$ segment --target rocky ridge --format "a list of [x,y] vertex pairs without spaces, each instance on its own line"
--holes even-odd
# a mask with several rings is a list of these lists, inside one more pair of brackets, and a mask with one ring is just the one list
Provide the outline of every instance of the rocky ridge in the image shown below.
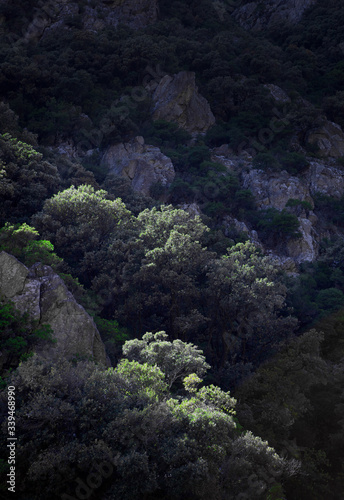
[[336,123],[330,121],[325,118],[323,125],[313,130],[309,131],[307,138],[307,142],[311,144],[316,144],[319,150],[319,156],[326,158],[329,157],[339,158],[344,156],[344,134],[341,126]]

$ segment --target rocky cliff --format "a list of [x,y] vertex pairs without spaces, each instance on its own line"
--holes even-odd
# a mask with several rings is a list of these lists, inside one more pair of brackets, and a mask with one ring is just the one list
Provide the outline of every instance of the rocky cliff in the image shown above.
[[330,196],[338,198],[344,193],[344,179],[343,170],[318,159],[317,161],[310,161],[310,166],[300,175],[296,177],[285,171],[279,172],[266,172],[261,170],[251,169],[248,171],[243,170],[242,175],[244,188],[250,189],[254,195],[258,208],[265,208],[274,207],[280,210],[284,208],[289,199],[298,199],[302,201],[309,201],[313,206],[313,196],[318,192]]
[[[344,194],[344,176],[342,170],[330,165],[324,161],[310,161],[310,167],[301,175],[297,177],[289,174],[285,171],[279,172],[268,172],[252,169],[246,172],[242,171],[243,185],[246,189],[250,189],[254,195],[257,206],[261,209],[273,207],[281,210],[285,208],[289,199],[306,201],[314,208],[314,196],[319,193],[338,198]],[[325,237],[330,237],[330,232],[319,224],[318,218],[312,210],[305,210],[298,214],[302,239],[290,242],[286,249],[288,256],[293,258],[296,262],[312,261],[316,258],[320,241]]]
[[[308,168],[300,175],[294,176],[286,171],[265,171],[252,168],[252,160],[231,156],[228,147],[224,146],[214,149],[212,159],[225,165],[229,170],[236,171],[241,179],[241,186],[245,189],[250,189],[254,197],[257,208],[261,210],[272,208],[280,210],[286,209],[289,200],[298,200],[302,202],[308,202],[310,209],[300,208],[296,214],[299,220],[301,239],[292,239],[280,249],[276,248],[276,253],[297,263],[308,261],[313,261],[317,258],[320,243],[323,238],[328,238],[334,234],[338,234],[339,229],[329,225],[324,225],[313,211],[314,205],[314,197],[318,193],[339,199],[344,193],[344,173],[343,169],[336,167],[331,159],[311,160]],[[224,225],[233,226],[238,230],[246,233],[253,242],[259,246],[263,246],[259,240],[256,232],[249,229],[244,222],[228,217]]]
[[46,352],[53,358],[61,356],[69,358],[79,355],[93,358],[97,362],[107,365],[107,358],[104,346],[94,322],[82,306],[78,304],[66,287],[62,279],[48,266],[37,263],[29,269],[11,255],[5,252],[0,252],[0,293],[4,298],[13,302],[18,310],[29,313],[32,319],[38,320],[39,324],[49,324],[52,328],[57,343]]
[[134,190],[140,192],[145,195],[149,195],[151,186],[159,182],[162,186],[167,187],[171,184],[175,176],[175,171],[172,163],[170,159],[161,153],[159,148],[145,144],[143,137],[137,137],[128,143],[122,143],[111,146],[105,153],[102,159],[102,164],[107,168],[109,172],[127,178],[131,183]]
[[261,30],[267,27],[270,27],[275,24],[284,23],[294,24],[299,22],[305,10],[315,3],[318,0],[260,0],[258,1],[248,2],[233,11],[233,15],[240,25],[246,29]]

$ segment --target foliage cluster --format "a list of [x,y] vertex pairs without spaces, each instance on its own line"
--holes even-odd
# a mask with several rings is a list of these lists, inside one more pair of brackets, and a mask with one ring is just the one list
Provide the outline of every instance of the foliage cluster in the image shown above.
[[320,193],[318,192],[314,198],[315,205],[315,209],[321,213],[322,217],[325,217],[330,222],[341,227],[344,227],[344,196],[337,198]]
[[[327,321],[317,327],[326,326],[326,335],[315,330],[311,330],[289,342],[277,357],[271,359],[238,389],[235,395],[241,403],[237,407],[239,420],[246,427],[269,441],[280,454],[283,449],[286,456],[301,459],[302,467],[301,476],[291,479],[286,486],[286,497],[296,499],[325,497],[335,500],[343,487],[343,471],[341,458],[344,450],[344,443],[341,434],[343,430],[342,408],[343,354],[332,358],[333,348],[329,351],[329,339],[334,340],[333,332],[334,320],[329,325]],[[340,315],[336,315],[336,323]]]
[[296,175],[306,169],[309,165],[309,163],[303,155],[299,153],[291,152],[285,152],[283,153],[275,152],[275,154],[267,152],[265,153],[262,152],[257,154],[254,158],[252,162],[253,167],[259,169],[276,171],[285,170],[292,175]]
[[[224,7],[224,18],[219,17],[213,1],[207,0],[182,7],[179,1],[161,2],[159,22],[138,31],[122,26],[116,29],[106,28],[97,32],[85,31],[81,21],[83,9],[82,2],[78,3],[79,15],[56,37],[53,31],[45,33],[41,39],[15,44],[10,42],[10,34],[27,30],[30,15],[23,0],[17,0],[15,13],[9,14],[9,6],[3,8],[7,28],[0,41],[2,56],[0,90],[1,95],[20,116],[21,124],[38,134],[41,141],[52,145],[57,137],[73,137],[76,142],[81,139],[80,131],[89,132],[95,126],[104,132],[103,145],[144,129],[150,137],[151,132],[163,143],[171,143],[169,136],[173,129],[164,130],[165,125],[149,123],[149,98],[145,99],[128,108],[126,115],[122,120],[113,110],[130,97],[131,90],[144,81],[146,64],[155,67],[158,63],[163,71],[172,74],[185,69],[196,72],[201,92],[209,101],[218,123],[209,135],[209,144],[217,145],[228,143],[236,150],[243,142],[258,136],[260,130],[269,126],[275,104],[263,84],[273,83],[318,103],[324,98],[324,108],[333,120],[341,122],[341,97],[343,74],[340,45],[343,41],[341,27],[342,6],[333,1],[326,3],[326,16],[323,15],[324,0],[318,3],[299,26],[273,28],[262,37],[239,27]],[[309,120],[312,109],[303,105],[302,113],[292,119],[291,125],[275,135],[274,141],[291,134],[292,128],[304,132],[301,122]],[[100,125],[105,123],[112,123],[108,128]],[[297,103],[294,112],[301,107]],[[185,140],[179,132],[179,140]],[[327,34],[319,38],[319,33]]]
[[37,230],[25,223],[13,225],[7,222],[0,230],[0,251],[4,251],[13,255],[16,257],[28,267],[37,262],[42,262],[43,264],[51,266],[56,271],[63,268],[63,260],[53,252],[54,247],[50,241],[46,240],[39,240],[39,234]]
[[[339,457],[343,455],[343,353],[342,344],[344,289],[343,241],[325,243],[319,262],[303,264],[299,278],[284,281],[271,262],[247,242],[237,243],[241,236],[224,238],[219,225],[224,215],[233,215],[256,228],[266,245],[274,245],[299,236],[298,215],[313,208],[305,201],[289,200],[285,210],[256,211],[251,191],[241,188],[239,175],[212,161],[209,148],[228,144],[235,153],[256,148],[253,166],[267,171],[287,170],[290,175],[302,174],[309,162],[289,146],[293,135],[309,154],[317,155],[316,149],[307,143],[308,131],[322,124],[324,111],[331,120],[343,125],[343,6],[339,1],[318,0],[297,26],[273,25],[263,35],[241,29],[225,9],[221,19],[212,0],[184,3],[177,0],[160,0],[159,22],[136,31],[124,26],[88,31],[81,25],[86,2],[75,3],[80,12],[66,20],[67,29],[46,30],[43,37],[13,44],[13,34],[24,33],[40,2],[17,0],[1,3],[0,14],[5,21],[0,37],[0,139],[0,227],[0,249],[12,253],[28,266],[39,260],[61,272],[76,296],[93,314],[114,366],[118,362],[122,342],[127,359],[107,371],[86,362],[75,365],[63,360],[55,368],[35,356],[22,363],[12,377],[18,387],[19,471],[22,491],[29,500],[75,493],[75,487],[105,460],[111,461],[116,472],[104,480],[93,496],[105,498],[189,499],[248,498],[276,499],[281,497],[337,500],[343,489],[343,470]],[[199,90],[208,100],[217,121],[202,140],[194,141],[173,123],[152,121],[150,96],[128,106],[134,88],[143,84],[148,64],[172,75],[182,70],[195,71]],[[99,163],[103,147],[142,134],[147,142],[160,147],[172,160],[178,174],[167,195],[173,204],[197,202],[205,215],[200,218],[134,193],[126,180],[107,174]],[[39,331],[9,304],[0,304],[4,371],[30,357],[35,346],[49,340],[49,328]],[[102,131],[93,154],[80,162],[57,157],[39,145],[54,146],[68,139],[77,144],[89,138],[95,128]],[[339,227],[343,225],[343,200],[319,195],[315,209]],[[303,327],[329,313],[333,314],[322,323],[325,337],[313,330],[280,348],[282,339],[289,339],[297,324],[286,306],[291,306]],[[207,367],[201,348],[212,368],[210,377],[226,389],[236,388],[238,419],[248,432],[244,432],[235,415],[235,399],[215,386],[197,387]],[[258,435],[302,462],[302,477],[293,477],[293,465],[278,457]],[[292,101],[285,106],[278,106],[264,85],[274,83],[287,91]],[[151,194],[157,200],[162,193],[160,186],[154,186]],[[280,349],[279,357],[270,359]]]
[[44,200],[57,190],[60,181],[58,172],[55,165],[43,159],[43,155],[39,153],[30,145],[13,137],[7,132],[4,134],[0,134],[0,194],[2,201],[0,209],[0,224],[2,225],[6,222],[27,222],[32,214],[41,209]]
[[[47,361],[35,356],[18,368],[10,382],[17,387],[16,429],[18,434],[17,451],[21,456],[17,469],[21,479],[18,489],[23,496],[37,500],[46,498],[47,493],[52,499],[71,496],[92,475],[105,471],[92,489],[98,498],[120,497],[128,500],[136,498],[179,500],[183,498],[214,499],[224,495],[233,500],[241,493],[259,499],[265,498],[260,483],[267,480],[269,485],[281,487],[281,482],[298,472],[299,464],[294,460],[289,461],[278,456],[268,444],[249,432],[243,431],[235,418],[235,399],[215,386],[204,387],[178,397],[173,397],[165,380],[165,373],[154,363],[123,360],[115,368],[105,369],[86,361],[75,364],[62,359],[53,366]],[[181,372],[190,376],[192,368],[205,365],[194,346],[179,344],[178,351],[182,357],[180,364]],[[155,340],[161,363],[169,372],[170,356],[175,348],[156,336]],[[195,363],[191,366],[188,359],[195,351]],[[5,403],[5,391],[1,396],[1,404]],[[35,428],[35,440],[31,438]]]
[[[71,268],[82,284],[91,288],[94,293],[103,318],[111,321],[115,319],[128,327],[131,335],[140,336],[146,331],[167,330],[170,338],[197,341],[212,358],[213,365],[222,364],[229,358],[234,362],[250,362],[253,356],[258,364],[283,336],[293,331],[294,323],[288,313],[284,319],[278,319],[279,312],[283,310],[286,291],[269,260],[259,255],[252,244],[248,242],[228,248],[225,256],[220,258],[201,243],[209,230],[198,216],[191,215],[183,210],[163,205],[159,208],[144,209],[136,218],[119,199],[113,201],[106,199],[106,191],[95,191],[90,185],[77,188],[72,187],[47,200],[42,211],[33,217],[33,223],[43,236],[52,242],[57,252]],[[263,297],[269,296],[266,311],[260,306]],[[282,222],[280,231],[290,230],[283,227]]]
[[344,286],[343,239],[339,237],[331,241],[324,241],[322,246],[320,255],[317,261],[312,263],[303,263],[300,268],[300,276],[294,280],[290,280],[288,287],[288,300],[292,306],[302,325],[307,325],[316,319],[327,315],[342,306],[344,302]]

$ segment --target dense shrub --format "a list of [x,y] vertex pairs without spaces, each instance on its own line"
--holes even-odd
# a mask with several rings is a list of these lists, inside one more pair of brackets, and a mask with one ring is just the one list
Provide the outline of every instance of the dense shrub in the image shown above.
[[260,152],[253,158],[252,165],[255,168],[265,170],[280,170],[281,165],[280,164],[276,159],[273,154],[269,153],[264,153]]
[[291,174],[295,175],[301,172],[306,169],[309,165],[309,163],[305,157],[301,154],[293,152],[289,152],[291,153],[286,153],[282,155],[279,159],[280,164],[282,169],[284,169]]
[[261,236],[266,240],[276,237],[284,237],[297,238],[301,237],[301,233],[299,231],[299,219],[294,215],[289,213],[284,209],[280,211],[274,208],[270,208],[263,211],[259,214],[258,228],[261,232]]
[[332,197],[321,193],[316,193],[314,198],[315,206],[316,213],[321,212],[321,216],[327,218],[331,222],[337,225],[342,226],[344,225],[344,196],[337,198]]
[[50,241],[46,240],[40,240],[38,231],[25,223],[20,225],[13,225],[6,223],[4,227],[0,229],[0,251],[5,251],[15,256],[28,267],[37,262],[42,262],[43,264],[51,266],[55,270],[66,270],[62,259],[57,256],[53,251],[54,247]]
[[2,202],[0,208],[0,226],[7,222],[28,222],[31,215],[41,209],[45,199],[53,194],[59,188],[60,178],[56,166],[48,161],[44,160],[43,155],[30,145],[12,136],[8,133],[0,134],[0,194]]
[[321,310],[329,311],[340,308],[344,302],[344,293],[340,290],[336,288],[327,288],[329,289],[322,290],[318,293],[316,298],[316,302],[318,306]]
[[151,144],[159,147],[172,148],[176,147],[180,144],[184,144],[191,139],[190,134],[179,127],[178,124],[171,122],[167,122],[162,120],[158,120],[153,122],[149,125],[144,128],[141,132],[144,137],[147,144]]
[[[281,485],[280,481],[296,473],[300,467],[297,462],[283,459],[265,442],[251,433],[243,431],[235,418],[235,399],[214,385],[197,389],[201,379],[190,372],[189,358],[195,357],[191,346],[161,341],[158,365],[154,356],[149,356],[145,363],[124,359],[113,369],[106,370],[89,362],[80,362],[76,365],[64,360],[57,361],[53,367],[48,361],[35,357],[21,365],[10,381],[16,388],[16,428],[18,435],[17,450],[21,457],[16,469],[22,479],[16,488],[22,496],[39,500],[49,495],[53,500],[72,496],[88,483],[92,485],[89,490],[99,498],[118,497],[128,500],[136,498],[179,500],[189,498],[214,500],[223,495],[232,500],[243,494],[263,500],[258,483],[249,481],[250,477],[269,479],[269,485]],[[168,389],[167,377],[175,367],[173,355],[179,358],[178,372],[186,376],[184,396],[175,399]],[[0,402],[4,403],[6,393],[2,393]],[[33,426],[36,430],[34,441],[32,437]],[[6,468],[2,472],[6,478]]]

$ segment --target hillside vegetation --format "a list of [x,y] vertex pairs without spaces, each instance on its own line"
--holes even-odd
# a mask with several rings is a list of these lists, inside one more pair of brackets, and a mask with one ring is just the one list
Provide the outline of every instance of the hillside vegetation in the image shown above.
[[[344,287],[344,192],[321,191],[304,198],[290,197],[282,208],[262,203],[246,183],[249,175],[306,182],[312,168],[328,169],[333,177],[342,177],[344,162],[339,143],[335,156],[325,156],[314,136],[331,122],[344,128],[344,6],[334,0],[315,2],[294,25],[278,18],[260,30],[243,28],[237,9],[249,2],[199,0],[187,2],[160,0],[157,19],[112,25],[103,10],[122,7],[122,3],[79,0],[63,6],[44,1],[4,0],[0,2],[0,250],[11,254],[28,267],[39,261],[53,268],[96,323],[109,358],[110,368],[77,356],[55,362],[34,353],[54,340],[48,324],[41,329],[0,295],[2,446],[6,449],[7,386],[16,386],[17,490],[27,500],[53,499],[202,500],[238,499],[267,500],[338,500],[344,497],[344,358],[343,335]],[[198,91],[208,102],[216,122],[203,134],[196,134],[166,119],[153,120],[154,91],[162,77],[194,72]],[[148,194],[134,188],[128,176],[109,174],[103,156],[114,145],[129,145],[136,137],[173,161],[174,179],[169,185],[154,181]],[[316,258],[300,262],[287,256],[305,240],[305,221],[316,220]],[[7,492],[8,460],[0,460],[1,492]],[[269,7],[258,1],[258,15]]]

